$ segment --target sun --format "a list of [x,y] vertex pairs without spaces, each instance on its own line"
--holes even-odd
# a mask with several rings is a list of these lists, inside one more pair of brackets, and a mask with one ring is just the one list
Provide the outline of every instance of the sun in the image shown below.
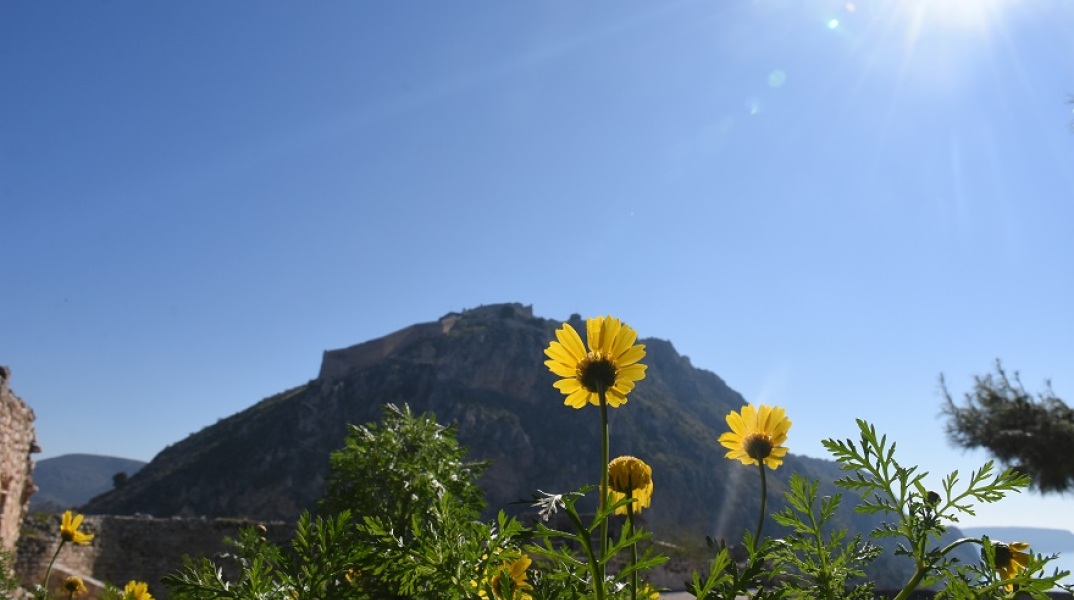
[[841,12],[827,15],[836,25],[827,24],[835,34],[853,42],[858,62],[864,66],[863,77],[873,73],[894,74],[891,99],[894,106],[904,93],[929,97],[949,96],[1000,61],[1011,58],[1008,40],[1014,22],[1019,21],[1024,11],[1018,0],[899,0],[894,2],[847,2]]
[[913,25],[913,29],[919,33],[925,30],[937,30],[948,33],[961,33],[989,37],[1002,20],[1004,5],[1012,3],[1001,0],[912,0],[896,4]]

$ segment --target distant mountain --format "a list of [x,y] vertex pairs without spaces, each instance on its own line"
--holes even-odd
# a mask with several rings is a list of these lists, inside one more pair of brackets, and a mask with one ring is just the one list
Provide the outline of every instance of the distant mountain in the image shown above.
[[[551,385],[556,378],[543,364],[543,350],[563,321],[534,318],[530,307],[508,303],[449,314],[434,322],[414,325],[385,337],[324,354],[318,379],[266,399],[165,449],[124,486],[95,498],[83,508],[93,513],[247,517],[259,519],[294,519],[302,509],[313,508],[323,492],[329,453],[342,447],[348,425],[380,420],[382,403],[409,404],[415,412],[433,412],[441,423],[454,423],[471,459],[493,461],[482,482],[491,509],[525,510],[511,503],[540,491],[563,492],[597,481],[599,412],[593,407],[577,410],[564,406],[562,395]],[[746,401],[712,372],[696,369],[665,340],[646,338],[648,371],[623,408],[610,410],[612,455],[633,454],[652,464],[657,487],[652,510],[644,513],[651,523],[706,533],[740,534],[743,525],[755,522],[756,472],[726,460],[715,438],[726,429],[724,417]],[[773,498],[780,494],[790,473],[795,470],[832,478],[833,464],[792,459],[769,482]],[[575,315],[573,325],[584,333],[584,322]]]
[[1006,542],[1022,541],[1030,543],[1034,551],[1048,554],[1060,552],[1065,554],[1074,552],[1074,532],[1060,529],[1016,527],[971,527],[960,529],[965,536],[976,537],[987,536],[991,539]]
[[[455,424],[471,459],[493,461],[481,482],[491,514],[501,508],[517,513],[530,510],[523,502],[539,490],[562,493],[598,481],[599,411],[591,406],[576,410],[563,405],[563,396],[551,386],[555,378],[544,365],[543,351],[562,321],[534,318],[531,307],[504,303],[452,314],[346,349],[325,352],[317,379],[266,399],[165,449],[124,485],[91,500],[83,508],[88,513],[174,515],[293,520],[302,509],[315,507],[324,490],[329,454],[343,445],[348,425],[380,420],[383,403],[409,404],[416,413],[433,412],[441,423]],[[652,508],[642,513],[650,528],[667,541],[696,543],[707,535],[739,541],[744,531],[754,526],[759,506],[758,472],[726,459],[716,437],[726,429],[725,416],[746,402],[714,373],[696,368],[666,340],[646,338],[648,372],[622,408],[610,410],[611,456],[631,454],[651,464],[655,485]],[[837,493],[831,482],[843,474],[834,462],[789,455],[783,467],[769,474],[769,507],[778,511],[791,473],[822,481],[821,495]],[[840,510],[841,523],[861,532],[872,528],[875,518],[850,512],[855,502],[849,497]],[[573,314],[568,322],[584,333],[584,320]]]
[[30,498],[30,510],[36,512],[51,512],[60,511],[80,506],[92,498],[113,488],[117,474],[124,473],[129,477],[138,472],[146,463],[142,461],[115,457],[86,454],[69,454],[36,461],[32,477],[39,490]]

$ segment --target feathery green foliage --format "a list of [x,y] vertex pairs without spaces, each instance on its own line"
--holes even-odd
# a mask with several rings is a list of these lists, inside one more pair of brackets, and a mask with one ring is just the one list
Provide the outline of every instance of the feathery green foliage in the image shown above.
[[941,386],[945,399],[943,411],[949,418],[946,428],[950,441],[964,448],[984,448],[1004,464],[1029,475],[1032,479],[1032,485],[1042,492],[1064,492],[1074,487],[1074,442],[1074,410],[1054,394],[1049,384],[1035,397],[1024,389],[1017,372],[1010,378],[998,360],[995,374],[975,377],[973,391],[966,393],[962,406],[955,403],[941,375]]

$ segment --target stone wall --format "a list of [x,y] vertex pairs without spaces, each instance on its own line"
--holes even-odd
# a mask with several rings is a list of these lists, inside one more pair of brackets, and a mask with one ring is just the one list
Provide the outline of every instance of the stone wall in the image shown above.
[[[214,556],[229,549],[224,538],[237,538],[242,528],[257,523],[238,519],[158,518],[135,516],[86,515],[80,530],[95,536],[87,546],[65,544],[56,559],[63,571],[107,582],[122,588],[130,580],[146,581],[154,598],[168,598],[167,590],[160,581],[162,577],[180,571],[184,557]],[[42,581],[49,562],[59,543],[60,515],[33,514],[24,521],[24,532],[19,541],[15,567],[23,586],[29,587]],[[265,523],[266,538],[277,544],[286,544],[293,533],[293,524]]]
[[345,376],[353,370],[362,367],[367,366],[385,358],[399,347],[421,339],[430,338],[447,332],[446,326],[439,322],[413,325],[383,337],[342,349],[324,351],[318,378],[324,380],[338,379]]
[[[121,588],[131,579],[147,582],[155,599],[166,600],[170,595],[160,579],[181,570],[184,555],[213,557],[230,549],[224,539],[237,537],[243,527],[259,524],[253,521],[234,519],[158,518],[139,516],[86,515],[79,530],[96,536],[87,546],[65,544],[57,556],[53,572],[54,586],[70,573],[95,584],[86,600],[95,600],[97,591],[106,581]],[[28,589],[43,580],[48,564],[59,544],[60,515],[37,513],[27,517],[19,541],[15,567],[22,585]],[[694,570],[707,568],[707,562],[674,559],[650,572],[647,579],[657,586],[679,590]],[[271,522],[262,524],[265,528],[264,537],[275,544],[287,546],[294,532],[293,524]],[[225,577],[235,576],[225,570]],[[233,565],[224,563],[225,569]]]
[[30,497],[35,490],[32,478],[33,462],[30,455],[41,450],[37,447],[33,425],[35,415],[28,405],[12,392],[8,386],[11,375],[10,369],[0,365],[0,551],[14,552],[23,517],[26,513]]
[[356,369],[370,365],[385,358],[400,347],[421,340],[447,334],[462,317],[479,319],[498,318],[533,319],[532,305],[524,305],[517,303],[500,304],[484,305],[458,313],[449,313],[435,322],[416,324],[382,337],[342,349],[324,351],[318,378],[322,380],[331,380],[341,378]]

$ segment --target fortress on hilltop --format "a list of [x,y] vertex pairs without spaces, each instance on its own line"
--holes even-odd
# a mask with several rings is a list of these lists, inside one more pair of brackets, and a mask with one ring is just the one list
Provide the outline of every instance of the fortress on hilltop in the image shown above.
[[436,321],[412,325],[383,337],[341,349],[324,351],[318,378],[322,380],[339,379],[355,369],[373,364],[389,356],[398,348],[419,340],[449,334],[461,319],[476,320],[499,318],[533,319],[532,305],[523,305],[519,303],[503,303],[499,304],[484,305],[458,313],[452,312],[445,315]]

